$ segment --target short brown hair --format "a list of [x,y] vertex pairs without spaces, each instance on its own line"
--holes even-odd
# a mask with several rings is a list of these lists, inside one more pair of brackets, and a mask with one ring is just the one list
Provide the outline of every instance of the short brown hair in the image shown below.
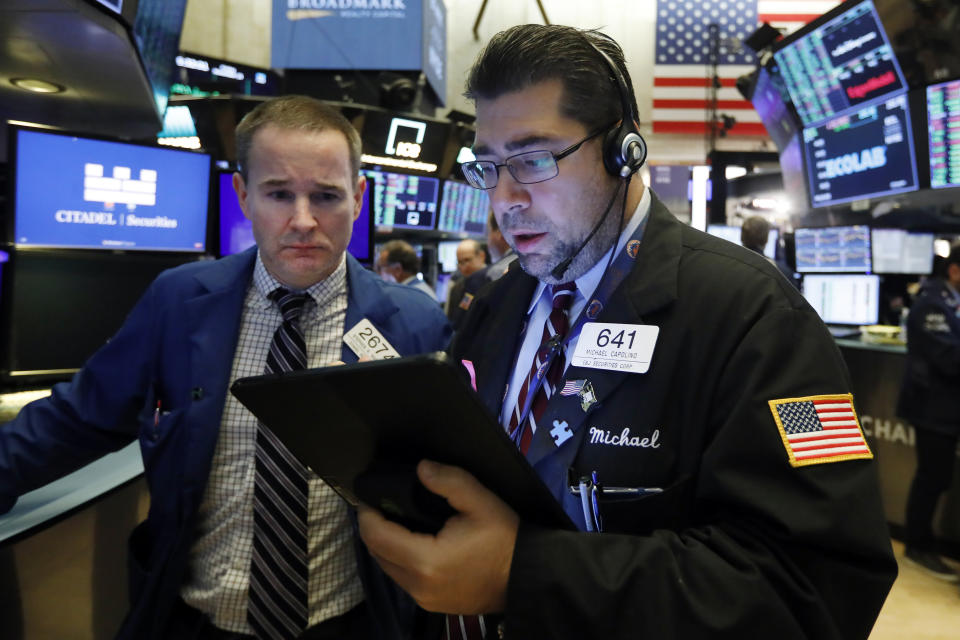
[[743,223],[741,229],[741,244],[745,247],[762,252],[768,240],[769,232],[771,228],[771,224],[767,219],[760,216],[753,216],[746,219]]
[[238,171],[247,180],[249,155],[255,133],[265,126],[274,125],[281,128],[314,132],[320,132],[333,129],[345,135],[349,151],[351,168],[355,183],[359,176],[361,149],[361,139],[353,125],[336,109],[314,98],[300,95],[286,95],[263,102],[247,114],[235,128]]

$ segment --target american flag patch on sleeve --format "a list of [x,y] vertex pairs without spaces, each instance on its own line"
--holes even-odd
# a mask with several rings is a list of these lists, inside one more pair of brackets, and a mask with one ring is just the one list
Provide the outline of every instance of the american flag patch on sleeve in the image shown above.
[[853,406],[852,394],[842,394],[771,400],[769,404],[791,463],[793,467],[855,459],[869,459],[873,457],[865,439]]

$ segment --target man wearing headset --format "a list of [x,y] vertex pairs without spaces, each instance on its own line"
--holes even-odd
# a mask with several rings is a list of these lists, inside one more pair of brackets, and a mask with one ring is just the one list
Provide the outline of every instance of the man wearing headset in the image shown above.
[[463,164],[470,184],[488,190],[499,225],[521,263],[478,296],[451,348],[451,356],[469,372],[480,395],[580,530],[534,528],[462,469],[425,461],[417,467],[421,481],[458,511],[435,536],[411,532],[365,506],[360,513],[360,533],[380,565],[426,609],[446,613],[449,638],[769,638],[866,639],[896,574],[870,452],[863,438],[841,356],[815,312],[763,257],[682,225],[634,175],[647,153],[636,128],[636,108],[621,49],[598,32],[527,24],[497,34],[482,52],[469,77],[467,94],[477,103],[475,161]]

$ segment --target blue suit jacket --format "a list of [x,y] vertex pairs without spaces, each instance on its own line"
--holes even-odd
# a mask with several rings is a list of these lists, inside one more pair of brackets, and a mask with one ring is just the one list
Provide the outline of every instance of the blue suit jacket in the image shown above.
[[[193,536],[196,513],[206,485],[228,389],[244,299],[255,261],[256,247],[216,261],[195,262],[164,272],[153,282],[116,335],[91,357],[70,383],[55,385],[51,396],[27,405],[14,420],[0,428],[0,514],[12,507],[18,495],[45,484],[139,438],[151,501],[148,519],[135,529],[130,541],[131,608],[117,638],[149,638],[160,632],[179,593]],[[348,303],[345,330],[367,317],[402,355],[446,349],[451,330],[437,304],[412,288],[386,283],[347,256]],[[383,638],[401,637],[413,611],[412,601],[397,592],[358,542],[358,560],[368,602]],[[357,356],[344,345],[342,361],[355,363]],[[153,413],[159,401],[164,412],[157,422]]]

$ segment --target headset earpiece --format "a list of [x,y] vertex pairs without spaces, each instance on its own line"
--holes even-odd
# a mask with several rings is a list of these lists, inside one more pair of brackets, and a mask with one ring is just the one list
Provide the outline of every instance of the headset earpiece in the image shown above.
[[618,177],[625,178],[639,170],[645,162],[647,150],[645,141],[636,130],[634,126],[626,126],[622,124],[605,135],[603,146],[603,158],[605,167],[610,174]]
[[633,104],[630,98],[632,92],[619,68],[613,62],[610,57],[592,42],[587,40],[604,61],[612,74],[621,102],[622,119],[619,125],[606,134],[603,145],[603,159],[606,170],[613,176],[625,178],[639,170],[644,163],[647,155],[647,146],[636,126],[637,115],[634,111]]

